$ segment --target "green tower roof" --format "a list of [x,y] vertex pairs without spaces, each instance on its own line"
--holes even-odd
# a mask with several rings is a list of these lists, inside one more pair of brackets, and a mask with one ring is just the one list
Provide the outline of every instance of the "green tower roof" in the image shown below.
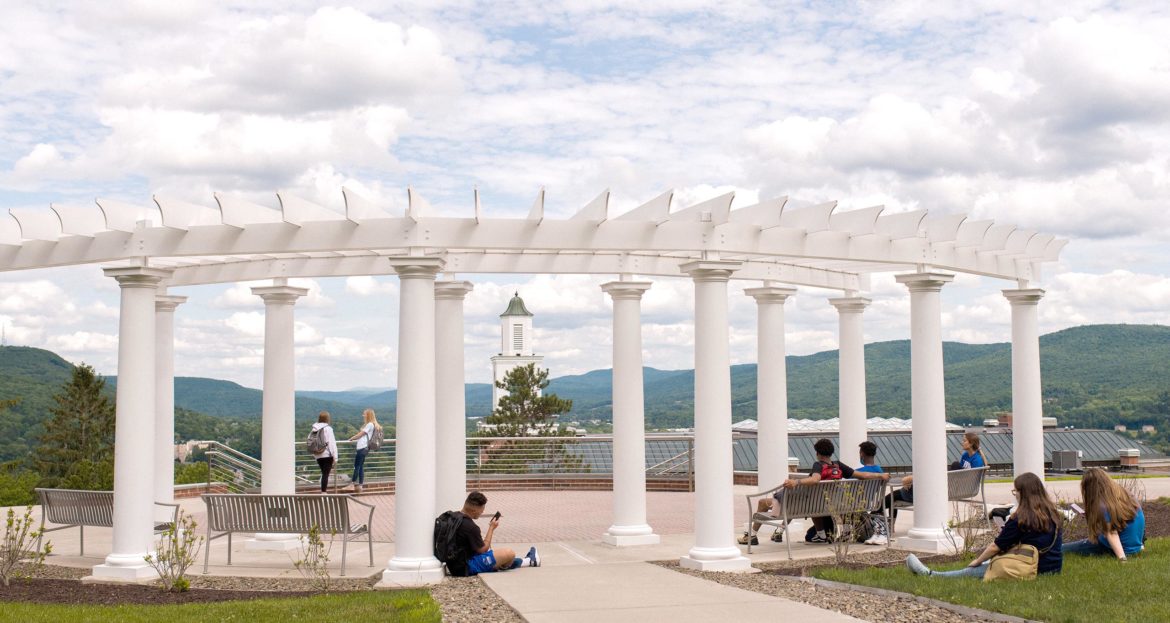
[[527,310],[523,301],[516,292],[513,298],[511,299],[507,308],[500,316],[534,316],[531,312]]

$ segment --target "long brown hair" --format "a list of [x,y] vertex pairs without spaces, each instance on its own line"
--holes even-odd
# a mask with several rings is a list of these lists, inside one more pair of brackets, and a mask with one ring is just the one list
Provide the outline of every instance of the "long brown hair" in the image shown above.
[[1015,514],[1018,523],[1021,528],[1034,532],[1047,532],[1055,526],[1059,529],[1060,523],[1060,516],[1055,504],[1047,492],[1043,483],[1035,473],[1025,472],[1015,478],[1013,486],[1018,494],[1018,505]]
[[1081,491],[1087,522],[1092,533],[1098,535],[1103,535],[1109,532],[1120,532],[1135,518],[1139,505],[1126,490],[1115,482],[1100,468],[1090,468],[1085,471],[1081,483]]
[[[982,454],[980,449],[981,445],[981,441],[978,433],[969,431],[964,434],[965,439],[967,440],[972,450],[973,454],[979,454],[982,458]],[[986,465],[986,460],[984,457],[984,462]]]

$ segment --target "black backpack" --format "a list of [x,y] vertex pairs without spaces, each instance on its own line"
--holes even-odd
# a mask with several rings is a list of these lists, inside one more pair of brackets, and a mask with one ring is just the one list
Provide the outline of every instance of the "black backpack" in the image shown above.
[[466,575],[466,558],[458,541],[457,535],[464,516],[460,511],[447,511],[436,518],[433,536],[433,554],[440,562],[445,563],[450,574],[459,576]]

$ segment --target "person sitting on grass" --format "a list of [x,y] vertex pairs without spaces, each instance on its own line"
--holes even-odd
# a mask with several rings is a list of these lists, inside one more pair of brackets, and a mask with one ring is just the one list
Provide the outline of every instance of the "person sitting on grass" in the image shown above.
[[915,574],[947,578],[961,577],[982,578],[987,572],[989,561],[995,556],[1021,544],[1031,545],[1039,549],[1038,574],[1059,573],[1062,568],[1062,519],[1060,513],[1039,477],[1033,473],[1027,472],[1015,478],[1013,493],[1017,499],[1016,511],[1009,518],[994,541],[986,547],[982,553],[964,568],[951,571],[932,571],[912,553],[906,558],[906,567]]
[[1112,554],[1120,562],[1127,562],[1128,556],[1140,553],[1144,549],[1145,518],[1143,509],[1127,490],[1111,479],[1102,468],[1089,468],[1084,473],[1081,482],[1081,490],[1085,516],[1092,538],[1071,542],[1063,546],[1066,553],[1082,555]]
[[[864,543],[874,545],[886,545],[889,541],[888,526],[884,513],[880,510],[870,512],[867,516],[862,516],[872,524],[873,534]],[[869,473],[884,474],[884,470],[876,461],[877,446],[874,442],[866,440],[859,445],[859,454],[862,464],[855,472],[860,473]]]
[[[832,459],[835,449],[833,443],[828,439],[820,439],[813,446],[817,457],[807,477],[796,479],[787,479],[771,499],[760,499],[756,512],[769,512],[774,518],[779,516],[782,497],[787,490],[797,486],[812,485],[824,480],[836,480],[846,478],[889,480],[889,475],[884,473],[865,472],[855,471],[850,467]],[[826,517],[812,518],[813,526],[806,538],[806,542],[815,543],[829,543],[830,539],[827,532],[831,527],[831,519]],[[741,544],[758,544],[758,538],[755,534],[762,524],[753,522],[752,533],[746,533],[737,541]],[[782,542],[783,534],[782,528],[777,528],[772,537],[773,542]]]

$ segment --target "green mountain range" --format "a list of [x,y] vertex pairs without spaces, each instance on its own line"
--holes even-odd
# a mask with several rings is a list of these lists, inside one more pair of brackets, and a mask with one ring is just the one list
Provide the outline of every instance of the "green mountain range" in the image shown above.
[[[1155,325],[1090,325],[1063,330],[1040,337],[1045,414],[1057,417],[1061,426],[1110,428],[1119,422],[1135,427],[1146,423],[1170,430],[1170,327]],[[20,402],[0,415],[0,461],[25,455],[52,405],[51,397],[68,378],[73,365],[49,351],[26,347],[0,347],[0,400],[20,398]],[[946,342],[944,352],[948,421],[975,424],[999,411],[1011,410],[1011,351],[1009,343],[978,345]],[[868,344],[865,348],[868,412],[871,417],[910,417],[910,343],[903,340]],[[811,355],[787,357],[790,416],[817,419],[837,415],[837,351],[828,351]],[[262,392],[227,381],[179,376],[175,385],[176,407],[218,418],[249,421],[260,418]],[[693,370],[643,370],[647,426],[653,428],[686,427],[693,424]],[[396,391],[372,389],[341,392],[301,391],[296,395],[296,421],[308,422],[321,410],[329,410],[337,421],[359,422],[362,408],[373,407],[384,423],[393,423]],[[574,401],[573,411],[564,420],[611,419],[612,370],[596,370],[589,373],[552,379],[548,391]],[[756,417],[756,365],[734,365],[731,370],[733,419]],[[464,388],[469,417],[485,416],[490,412],[491,388],[489,384],[469,384]],[[117,378],[107,379],[111,392]]]

